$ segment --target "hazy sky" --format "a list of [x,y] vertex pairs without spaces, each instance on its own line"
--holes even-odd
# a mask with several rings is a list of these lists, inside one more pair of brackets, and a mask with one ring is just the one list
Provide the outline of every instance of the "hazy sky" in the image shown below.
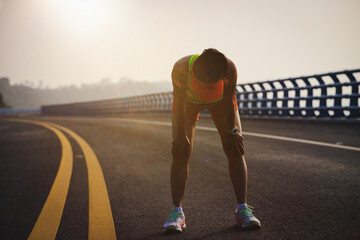
[[356,68],[360,68],[360,0],[218,0],[41,0],[0,0],[0,76],[9,76],[12,84],[28,81],[36,83],[40,80],[52,87],[72,84],[93,83],[109,77],[114,83],[122,77],[148,81],[170,81],[170,74],[174,62],[183,56],[201,52],[204,48],[213,47],[218,49],[235,62],[238,69],[238,82],[247,82],[267,80]]

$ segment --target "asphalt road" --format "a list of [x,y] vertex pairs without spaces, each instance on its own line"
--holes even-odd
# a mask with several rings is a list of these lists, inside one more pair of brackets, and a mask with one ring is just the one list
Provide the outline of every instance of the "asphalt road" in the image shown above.
[[[25,118],[58,124],[74,131],[88,143],[98,158],[106,184],[117,239],[360,239],[360,128],[359,124],[298,122],[244,119],[242,123],[245,133],[246,158],[248,166],[248,203],[255,208],[255,215],[261,220],[262,229],[253,231],[246,231],[233,227],[233,218],[236,202],[229,177],[226,157],[222,150],[219,135],[214,131],[199,128],[195,133],[194,150],[190,164],[190,175],[183,205],[188,229],[181,234],[167,235],[162,234],[162,226],[171,208],[171,201],[169,175],[171,160],[171,127],[166,124],[124,121],[117,117],[57,117],[34,116]],[[62,154],[61,144],[57,136],[50,130],[41,126],[28,123],[5,121],[0,117],[0,239],[26,239],[31,232],[48,196],[58,170]],[[71,144],[74,158],[70,185],[56,239],[87,239],[89,228],[89,190],[87,165],[83,150],[75,139],[64,131]],[[249,133],[257,133],[309,140],[354,147],[359,150],[353,150],[254,136]],[[169,123],[170,119],[168,115],[150,116],[143,115],[130,118]],[[198,125],[213,128],[211,118],[201,118]]]

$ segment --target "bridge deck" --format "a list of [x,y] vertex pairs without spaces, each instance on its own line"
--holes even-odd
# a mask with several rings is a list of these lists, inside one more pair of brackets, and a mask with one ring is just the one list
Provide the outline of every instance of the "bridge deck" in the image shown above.
[[[191,159],[190,176],[184,202],[184,209],[187,219],[188,230],[180,235],[162,236],[161,228],[171,206],[169,179],[169,172],[171,161],[171,130],[170,126],[120,121],[116,118],[56,117],[37,117],[42,121],[57,123],[74,131],[84,138],[97,155],[105,177],[117,238],[122,239],[305,239],[355,239],[359,237],[359,177],[360,156],[358,151],[245,135],[249,176],[248,191],[248,203],[255,207],[255,214],[262,221],[263,229],[256,231],[242,231],[232,227],[232,220],[235,207],[235,198],[228,175],[226,158],[222,151],[219,136],[215,131],[197,130],[195,135],[194,152]],[[61,156],[60,142],[52,132],[40,126],[14,122],[0,121],[0,153],[1,157],[0,180],[1,227],[0,239],[23,239],[28,237],[46,200],[58,169]],[[311,140],[360,148],[360,129],[358,124],[294,122],[243,119],[243,128],[245,132],[266,134]],[[57,236],[60,239],[87,239],[88,225],[89,210],[87,169],[82,150],[73,138],[68,137],[73,148],[74,161],[73,172],[68,195]],[[153,121],[170,122],[169,116],[142,116],[137,118]],[[214,127],[210,118],[200,118],[199,126]]]

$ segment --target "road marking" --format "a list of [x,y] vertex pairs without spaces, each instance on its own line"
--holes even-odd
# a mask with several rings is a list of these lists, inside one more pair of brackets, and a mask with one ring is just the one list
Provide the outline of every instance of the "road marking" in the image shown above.
[[[347,150],[358,151],[360,151],[360,148],[358,147],[339,145],[324,142],[308,140],[304,139],[288,137],[266,134],[259,133],[249,132],[244,131],[243,133],[244,135],[258,137],[272,139],[286,141],[315,145],[329,147]],[[136,123],[147,124],[156,125],[167,126],[171,126],[171,122],[152,121],[148,120],[128,119],[124,118],[120,118],[118,119],[114,119],[112,120],[123,122]],[[208,131],[212,131],[217,132],[217,129],[212,127],[196,126],[196,129]]]
[[61,142],[62,148],[62,157],[59,169],[51,190],[35,225],[28,239],[55,239],[63,211],[67,195],[71,177],[73,162],[73,154],[70,142],[60,130],[64,131],[77,141],[83,152],[87,166],[89,187],[89,230],[88,239],[116,239],[116,235],[111,208],[105,181],[101,167],[95,154],[87,142],[77,134],[71,130],[62,126],[56,124],[37,121],[17,119],[4,119],[4,120],[28,123],[40,125],[51,130],[57,135]]
[[5,119],[5,120],[39,125],[44,127],[54,132],[59,139],[61,144],[62,150],[62,155],[58,171],[46,201],[28,239],[30,240],[41,239],[47,240],[48,239],[55,239],[61,219],[66,199],[71,178],[73,163],[73,156],[71,144],[62,132],[46,123],[41,122],[37,121],[14,119]]
[[84,154],[88,172],[89,192],[89,230],[88,239],[102,239],[106,240],[111,239],[116,239],[116,236],[113,218],[107,189],[103,173],[99,162],[94,152],[86,141],[76,133],[69,129],[56,124],[51,123],[51,125],[64,131],[74,138],[78,143],[82,149]]

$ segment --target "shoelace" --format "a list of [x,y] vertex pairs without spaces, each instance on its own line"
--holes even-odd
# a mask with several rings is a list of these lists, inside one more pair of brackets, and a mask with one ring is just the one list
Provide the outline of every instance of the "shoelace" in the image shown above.
[[252,217],[253,216],[254,208],[252,206],[248,205],[247,206],[243,208],[240,210],[239,211],[240,214],[243,214],[249,217]]
[[173,211],[169,214],[167,221],[174,221],[179,217],[180,213],[181,212],[177,212]]

